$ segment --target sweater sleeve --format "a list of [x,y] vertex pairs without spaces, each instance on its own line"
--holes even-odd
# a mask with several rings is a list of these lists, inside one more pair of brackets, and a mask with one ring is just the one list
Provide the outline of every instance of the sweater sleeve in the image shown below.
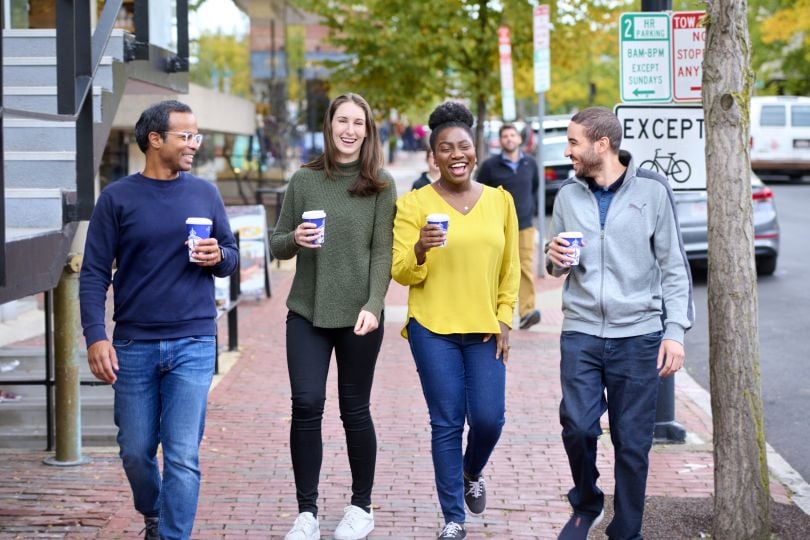
[[274,258],[282,260],[290,259],[297,255],[299,248],[294,239],[294,232],[298,222],[295,215],[295,195],[296,175],[293,175],[288,185],[283,201],[279,217],[270,239],[270,250]]
[[504,227],[505,244],[499,278],[497,301],[497,319],[511,328],[512,324],[515,305],[517,300],[520,276],[520,267],[518,243],[518,223],[513,198],[505,189],[499,188],[503,195],[506,213]]
[[664,339],[671,339],[683,344],[686,330],[690,328],[694,320],[691,277],[688,261],[685,254],[679,229],[671,188],[667,184],[666,188],[667,194],[659,212],[653,239],[655,252],[661,272],[662,293],[665,311],[664,330]]
[[222,248],[223,260],[211,268],[214,276],[222,278],[228,277],[236,271],[238,260],[239,262],[239,249],[236,243],[222,199],[218,191],[214,189],[214,211],[215,235],[217,239],[218,245]]
[[[393,279],[403,285],[408,286],[420,283],[427,277],[427,261],[421,265],[417,264],[416,255],[414,251],[414,246],[419,238],[420,230],[423,225],[417,199],[418,191],[413,191],[399,198],[396,203],[396,214],[394,222],[393,241],[392,274]],[[430,251],[425,256],[430,258]]]
[[379,320],[384,304],[384,300],[390,283],[391,275],[392,248],[393,240],[393,222],[395,209],[396,191],[395,184],[392,178],[387,177],[388,187],[376,195],[374,227],[372,238],[369,279],[369,297],[362,309],[371,312]]
[[112,267],[118,244],[118,226],[112,202],[108,194],[102,192],[94,208],[89,224],[86,238],[85,249],[80,275],[80,290],[79,294],[81,321],[87,347],[99,341],[108,339],[105,324],[105,310],[107,291],[111,283]]

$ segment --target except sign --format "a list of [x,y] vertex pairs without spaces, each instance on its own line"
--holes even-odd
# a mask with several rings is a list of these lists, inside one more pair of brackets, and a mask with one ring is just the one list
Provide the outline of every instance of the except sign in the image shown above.
[[702,64],[705,46],[706,28],[700,24],[705,12],[677,12],[672,14],[672,48],[674,101],[701,101],[701,94]]
[[621,84],[621,99],[625,102],[671,101],[670,27],[669,15],[665,13],[625,13],[620,16]]
[[533,17],[534,73],[534,81],[535,93],[540,93],[547,92],[550,87],[550,26],[549,5],[539,5],[534,8]]
[[622,125],[622,149],[629,151],[632,155],[636,166],[652,170],[666,177],[673,189],[706,189],[705,158],[705,133],[703,108],[698,106],[656,105],[617,105],[614,110]]

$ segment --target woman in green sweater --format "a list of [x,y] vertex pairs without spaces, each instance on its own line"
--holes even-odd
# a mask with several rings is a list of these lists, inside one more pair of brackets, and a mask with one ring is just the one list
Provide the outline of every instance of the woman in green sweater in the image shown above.
[[[299,512],[286,540],[320,539],[317,511],[318,484],[322,458],[321,428],[330,358],[334,349],[337,364],[339,405],[346,436],[352,479],[352,497],[333,536],[339,540],[364,539],[374,528],[371,498],[376,459],[376,436],[369,408],[374,369],[383,336],[382,316],[384,299],[390,280],[393,220],[396,196],[393,179],[382,169],[382,156],[378,133],[369,105],[357,94],[342,94],[331,103],[323,123],[325,152],[301,168],[291,178],[277,225],[270,239],[270,249],[277,259],[297,258],[295,275],[288,299],[286,346],[292,398],[292,419],[290,441]],[[325,210],[326,217],[323,229],[303,220],[302,213],[313,210]]]

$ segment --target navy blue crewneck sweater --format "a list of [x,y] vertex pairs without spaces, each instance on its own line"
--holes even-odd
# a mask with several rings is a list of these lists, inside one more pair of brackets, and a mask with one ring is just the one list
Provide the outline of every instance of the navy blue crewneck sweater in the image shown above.
[[[107,290],[112,280],[114,296],[115,339],[168,339],[216,334],[216,313],[213,276],[226,277],[236,269],[238,253],[221,197],[213,184],[183,172],[174,180],[155,180],[136,173],[114,182],[103,190],[97,202],[89,224],[80,279],[81,319],[87,346],[107,338],[104,313]],[[224,253],[224,261],[213,267],[204,268],[188,261],[185,220],[189,217],[207,217],[213,221],[212,237],[216,237]],[[113,260],[117,269],[112,276]]]

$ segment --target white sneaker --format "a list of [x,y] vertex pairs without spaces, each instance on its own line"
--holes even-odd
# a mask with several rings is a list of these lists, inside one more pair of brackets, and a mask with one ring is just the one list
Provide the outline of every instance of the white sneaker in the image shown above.
[[304,512],[299,514],[290,530],[285,537],[285,540],[320,540],[319,524],[317,518],[310,512]]
[[353,505],[344,508],[344,516],[336,528],[334,535],[334,540],[360,540],[365,538],[374,530],[374,524],[373,511],[367,512],[361,508]]

